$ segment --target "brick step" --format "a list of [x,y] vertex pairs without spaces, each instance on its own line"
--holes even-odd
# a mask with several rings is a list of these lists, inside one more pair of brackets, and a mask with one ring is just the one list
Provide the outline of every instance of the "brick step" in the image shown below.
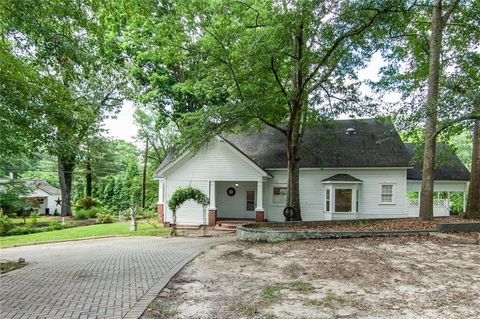
[[220,231],[228,231],[232,232],[236,231],[236,227],[234,228],[219,226],[215,226],[215,228],[213,229]]
[[200,226],[190,226],[186,225],[184,226],[178,225],[177,228],[179,230],[195,230],[200,229]]
[[216,227],[220,227],[234,230],[237,228],[238,224],[226,223],[218,223],[217,222]]

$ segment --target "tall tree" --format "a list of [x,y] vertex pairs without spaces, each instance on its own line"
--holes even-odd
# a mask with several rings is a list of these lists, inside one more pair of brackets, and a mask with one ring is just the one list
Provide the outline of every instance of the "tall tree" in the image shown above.
[[450,136],[469,129],[471,121],[477,119],[479,114],[475,112],[473,105],[478,91],[478,47],[480,30],[476,17],[480,14],[478,0],[452,1],[446,5],[441,1],[435,1],[432,7],[429,2],[417,4],[411,19],[400,32],[391,32],[386,39],[386,48],[383,52],[389,64],[382,71],[382,80],[378,83],[380,88],[388,90],[395,90],[402,93],[401,107],[396,106],[399,123],[406,129],[414,133],[419,124],[423,124],[425,128],[423,135],[418,139],[424,150],[423,158],[422,207],[422,218],[428,219],[433,217],[433,188],[435,160],[435,147],[438,136],[447,141]]
[[441,71],[440,58],[442,50],[442,36],[447,23],[459,0],[453,0],[448,9],[444,12],[442,0],[435,0],[432,12],[432,20],[429,50],[428,90],[426,104],[426,112],[425,133],[423,161],[422,176],[422,182],[420,198],[420,217],[423,219],[429,219],[433,218],[433,202],[434,180],[435,158],[436,148],[438,107],[440,75]]
[[[470,185],[469,184],[468,198],[465,215],[466,218],[480,218],[480,119],[476,119],[474,124],[473,135],[473,140],[471,172]],[[475,101],[475,109],[480,115],[480,99]]]
[[[117,70],[110,62],[117,62],[108,48],[109,41],[102,27],[102,6],[95,2],[86,0],[77,2],[58,0],[45,4],[30,0],[2,1],[0,8],[2,14],[2,40],[10,44],[10,53],[34,70],[37,76],[49,79],[56,91],[44,102],[44,108],[34,110],[26,109],[22,117],[33,123],[34,130],[37,134],[31,137],[57,158],[59,178],[62,194],[62,215],[71,215],[70,201],[73,173],[81,144],[87,136],[95,134],[104,115],[118,105],[119,95]],[[19,127],[26,131],[32,128],[19,122]],[[18,111],[19,104],[11,105]]]
[[370,1],[366,2],[346,1],[326,3],[322,1],[229,1],[215,2],[199,0],[195,1],[178,1],[171,3],[168,12],[163,11],[160,15],[148,14],[142,25],[149,25],[149,40],[143,44],[141,58],[150,57],[148,64],[137,70],[139,75],[156,81],[149,81],[149,97],[160,97],[157,93],[165,91],[160,80],[167,79],[172,75],[180,75],[180,80],[166,86],[178,96],[188,97],[187,103],[173,105],[182,105],[184,110],[175,121],[179,126],[182,139],[192,147],[199,146],[206,139],[219,132],[242,130],[253,127],[271,126],[285,136],[285,150],[288,160],[288,186],[287,205],[295,209],[294,220],[301,220],[299,185],[299,167],[301,142],[306,128],[310,122],[321,119],[330,119],[342,113],[354,114],[370,112],[373,106],[369,101],[360,99],[359,86],[355,71],[363,66],[389,29],[394,27],[398,17],[406,8],[403,1]]

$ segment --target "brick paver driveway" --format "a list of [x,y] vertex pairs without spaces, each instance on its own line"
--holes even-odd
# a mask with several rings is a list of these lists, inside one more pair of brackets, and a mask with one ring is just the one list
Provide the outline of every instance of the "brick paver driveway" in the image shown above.
[[13,318],[138,318],[159,292],[182,267],[202,251],[214,245],[232,240],[232,236],[207,238],[166,238],[144,237],[112,238],[11,248],[0,250],[1,259],[17,259],[23,256],[29,264],[23,268],[0,276],[0,319]]

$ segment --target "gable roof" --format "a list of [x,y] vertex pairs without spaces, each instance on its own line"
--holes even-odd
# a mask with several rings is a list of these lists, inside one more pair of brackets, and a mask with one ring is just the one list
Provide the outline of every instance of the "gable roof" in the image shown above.
[[43,180],[25,180],[21,179],[15,180],[4,178],[0,178],[0,183],[5,183],[13,181],[16,181],[23,182],[26,186],[39,189],[50,195],[61,195],[61,190],[53,186],[47,182]]
[[[463,163],[447,145],[443,143],[437,143],[436,162],[436,167],[434,171],[434,180],[447,180],[468,181],[470,178],[470,173]],[[412,159],[413,167],[407,170],[407,180],[422,180],[422,162],[417,159],[417,151],[414,144],[410,143],[404,143]]]
[[25,184],[28,186],[32,186],[37,188],[49,194],[50,195],[59,195],[61,194],[61,190],[51,185],[47,182],[43,180],[25,180]]
[[[300,168],[332,168],[349,167],[353,168],[370,167],[409,167],[410,156],[393,125],[390,121],[384,121],[373,119],[360,119],[356,120],[338,120],[325,124],[312,125],[306,129],[300,149]],[[248,134],[230,135],[224,137],[227,140],[254,162],[264,169],[287,168],[286,142],[284,134],[275,129],[269,127],[261,131]],[[356,133],[350,135],[345,133],[349,128],[353,128]]]
[[337,174],[323,180],[322,182],[349,182],[362,183],[363,181],[351,175],[347,174]]

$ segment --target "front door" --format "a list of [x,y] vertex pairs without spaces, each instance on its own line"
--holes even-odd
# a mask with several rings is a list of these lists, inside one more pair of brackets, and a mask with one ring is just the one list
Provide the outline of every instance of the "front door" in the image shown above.
[[245,209],[244,218],[251,219],[255,219],[256,198],[256,192],[255,190],[247,189],[245,192]]

